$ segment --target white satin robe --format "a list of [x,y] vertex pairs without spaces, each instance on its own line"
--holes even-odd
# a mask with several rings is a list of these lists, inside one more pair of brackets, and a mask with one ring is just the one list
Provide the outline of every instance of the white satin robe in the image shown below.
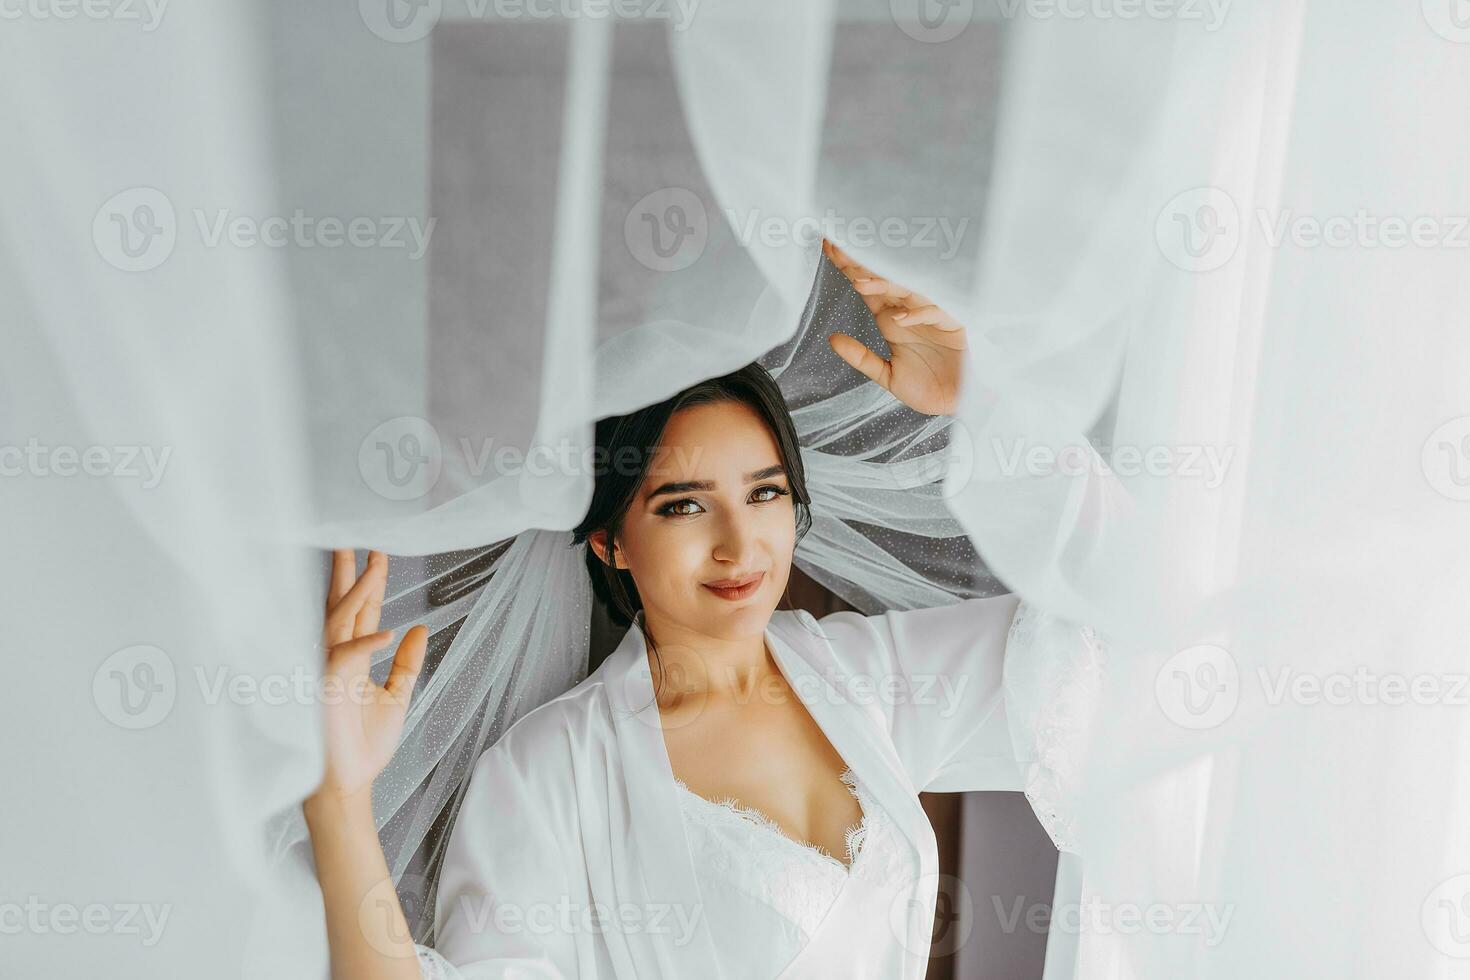
[[[426,977],[474,979],[540,977],[688,980],[723,976],[703,910],[660,723],[642,631],[635,624],[612,655],[580,685],[520,719],[478,760],[447,847],[437,896],[436,949],[420,951]],[[918,874],[891,894],[850,880],[811,940],[781,974],[784,979],[828,976],[921,979],[925,971],[938,884],[937,842],[917,796],[920,791],[1021,790],[1022,774],[1008,732],[1001,687],[1004,652],[1017,598],[974,598],[948,606],[871,616],[842,611],[817,620],[806,612],[775,611],[765,635],[778,666],[837,751],[887,810],[913,849]],[[714,928],[739,928],[749,924],[720,922]]]

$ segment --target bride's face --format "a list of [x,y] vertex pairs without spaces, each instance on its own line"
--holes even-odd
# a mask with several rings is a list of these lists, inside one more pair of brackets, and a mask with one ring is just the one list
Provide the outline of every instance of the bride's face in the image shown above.
[[[683,408],[671,417],[654,459],[622,524],[620,564],[630,569],[651,626],[665,621],[710,637],[733,639],[761,634],[786,588],[796,540],[794,501],[775,438],[757,411],[742,402],[724,402]],[[754,577],[756,581],[737,591],[720,587]]]

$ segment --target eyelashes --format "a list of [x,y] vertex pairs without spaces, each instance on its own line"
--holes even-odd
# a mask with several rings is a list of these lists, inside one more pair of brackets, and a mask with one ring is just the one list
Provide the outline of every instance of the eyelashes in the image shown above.
[[757,488],[754,492],[755,494],[768,489],[774,491],[779,497],[774,497],[762,502],[768,503],[785,496],[789,496],[791,492],[790,488],[785,488],[774,485],[770,485]]
[[[698,507],[698,501],[692,498],[683,498],[666,503],[656,511],[660,516],[675,517],[689,517],[696,516],[698,512],[692,513],[682,513],[675,509],[685,504],[693,504]],[[763,500],[754,501],[758,503],[771,503],[782,497],[790,496],[792,492],[789,488],[785,488],[775,485],[766,485],[756,488],[752,491],[752,495],[759,494],[765,491],[770,491],[777,495]]]

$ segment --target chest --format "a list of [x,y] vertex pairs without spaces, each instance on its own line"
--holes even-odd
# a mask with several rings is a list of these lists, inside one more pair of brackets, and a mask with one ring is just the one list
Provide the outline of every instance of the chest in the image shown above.
[[847,831],[862,821],[862,807],[839,775],[847,765],[793,691],[774,686],[750,696],[708,697],[702,705],[682,718],[671,711],[664,721],[663,738],[675,776],[697,795],[714,800],[732,799],[767,816],[791,839],[817,845],[838,857],[845,853]]

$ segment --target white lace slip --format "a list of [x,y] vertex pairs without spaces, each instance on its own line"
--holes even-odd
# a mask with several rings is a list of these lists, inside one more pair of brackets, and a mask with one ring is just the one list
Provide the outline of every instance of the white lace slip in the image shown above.
[[772,909],[796,931],[786,930],[795,947],[792,956],[816,930],[841,891],[849,875],[890,877],[904,870],[904,852],[895,839],[887,814],[848,768],[840,777],[862,807],[863,819],[844,834],[848,860],[845,864],[819,845],[797,841],[786,834],[777,823],[758,810],[731,799],[710,800],[690,790],[681,780],[675,779],[681,799],[681,808],[697,873],[706,892],[731,889]]

